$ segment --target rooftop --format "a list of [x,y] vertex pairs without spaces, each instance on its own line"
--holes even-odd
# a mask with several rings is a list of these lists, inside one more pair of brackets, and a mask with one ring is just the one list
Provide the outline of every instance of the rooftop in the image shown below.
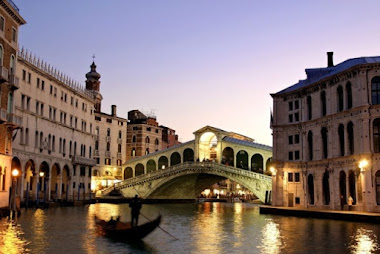
[[321,68],[309,69],[305,69],[307,75],[307,79],[301,80],[297,83],[273,95],[280,95],[295,91],[302,88],[307,87],[307,86],[330,77],[339,73],[347,70],[359,65],[365,64],[369,64],[380,63],[380,56],[374,56],[370,57],[365,57],[355,58],[349,59],[335,66],[331,67]]

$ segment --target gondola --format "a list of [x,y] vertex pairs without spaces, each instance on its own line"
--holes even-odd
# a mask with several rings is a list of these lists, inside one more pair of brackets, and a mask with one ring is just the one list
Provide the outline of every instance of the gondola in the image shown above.
[[146,223],[138,226],[132,227],[130,222],[121,222],[118,220],[113,220],[107,221],[100,219],[95,215],[95,222],[97,226],[99,233],[104,236],[115,240],[122,241],[126,241],[137,240],[142,239],[158,227],[161,221],[161,214],[155,219]]

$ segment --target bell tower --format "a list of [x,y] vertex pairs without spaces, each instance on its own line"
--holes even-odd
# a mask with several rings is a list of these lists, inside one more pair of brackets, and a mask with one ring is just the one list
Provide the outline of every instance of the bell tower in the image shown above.
[[96,66],[93,60],[93,62],[90,67],[92,69],[86,75],[86,90],[92,91],[94,93],[95,97],[95,110],[96,112],[100,112],[101,110],[101,102],[103,98],[102,97],[100,93],[100,82],[99,80],[101,76],[96,70]]

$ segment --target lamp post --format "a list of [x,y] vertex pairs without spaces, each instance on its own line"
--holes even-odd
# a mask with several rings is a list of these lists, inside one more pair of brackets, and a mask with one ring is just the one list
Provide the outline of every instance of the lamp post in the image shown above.
[[[40,172],[39,175],[41,179],[40,190],[43,191],[44,195],[44,204],[45,206],[46,196],[46,191],[45,180],[44,176],[45,174],[44,172]],[[38,197],[39,199],[39,194]]]
[[19,174],[20,173],[18,169],[13,169],[12,172],[12,197],[10,207],[11,207],[10,211],[11,209],[10,217],[12,218],[16,218],[17,220],[17,212],[16,212],[18,209],[16,202],[17,204],[16,198],[17,200],[17,182]]

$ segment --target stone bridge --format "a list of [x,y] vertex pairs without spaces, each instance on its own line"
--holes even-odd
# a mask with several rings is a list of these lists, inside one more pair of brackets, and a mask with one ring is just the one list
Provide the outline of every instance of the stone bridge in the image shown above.
[[[195,132],[195,139],[154,153],[132,159],[124,164],[123,175],[123,180],[114,186],[126,197],[132,197],[136,194],[148,199],[195,199],[205,189],[216,183],[226,179],[233,181],[247,188],[258,197],[261,201],[265,201],[266,191],[271,191],[271,177],[264,174],[269,174],[269,167],[272,155],[271,147],[256,143],[252,139],[239,134],[224,131],[210,126],[207,126]],[[115,187],[111,187],[100,192],[102,196],[106,195]]]
[[113,187],[103,190],[102,194],[105,195],[114,189],[120,190],[125,197],[132,197],[138,193],[142,198],[155,199],[196,199],[203,190],[215,183],[225,179],[229,179],[247,188],[259,198],[263,203],[265,200],[266,192],[272,190],[272,181],[271,176],[245,170],[238,169],[233,167],[214,162],[187,162],[167,168],[163,170],[156,171],[119,182]]

